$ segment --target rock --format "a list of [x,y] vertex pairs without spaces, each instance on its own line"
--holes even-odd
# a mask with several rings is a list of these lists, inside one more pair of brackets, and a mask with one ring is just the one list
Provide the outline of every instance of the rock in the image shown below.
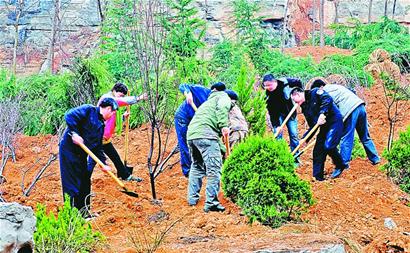
[[392,218],[385,218],[384,222],[384,226],[389,229],[392,230],[397,228],[397,225],[396,224]]
[[19,204],[14,202],[15,203],[0,203],[0,252],[4,253],[27,252],[33,252],[34,247],[33,234],[35,230],[36,223],[36,219],[32,210],[31,207],[23,206]]

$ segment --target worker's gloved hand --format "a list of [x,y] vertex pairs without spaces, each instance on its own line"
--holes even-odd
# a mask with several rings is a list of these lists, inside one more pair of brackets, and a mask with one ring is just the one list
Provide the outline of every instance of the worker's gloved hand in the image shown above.
[[326,116],[324,114],[320,114],[318,119],[317,124],[322,125],[326,123]]
[[122,118],[123,116],[123,120],[129,117],[130,113],[131,112],[126,111],[123,115]]
[[101,170],[105,172],[111,171],[112,169],[110,166],[106,165],[102,167],[101,166]]
[[72,133],[72,139],[73,143],[77,145],[82,144],[84,144],[84,142],[83,138],[76,133]]

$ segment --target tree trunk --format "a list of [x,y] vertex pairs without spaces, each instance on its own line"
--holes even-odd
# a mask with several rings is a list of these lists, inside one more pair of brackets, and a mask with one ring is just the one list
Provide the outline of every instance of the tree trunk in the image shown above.
[[337,23],[335,24],[339,23],[339,2],[340,1],[336,0],[334,1],[335,13],[334,23]]
[[54,52],[56,40],[56,36],[60,21],[60,9],[61,5],[60,4],[60,0],[54,0],[54,12],[53,23],[52,27],[50,43],[48,52],[48,56],[47,58],[49,62],[49,66],[48,66],[51,73],[54,73],[53,67],[54,63]]
[[372,6],[373,0],[369,0],[368,16],[368,23],[371,23],[372,15]]
[[395,18],[396,6],[396,4],[397,0],[394,0],[393,3],[392,18],[393,20]]
[[387,10],[388,4],[388,0],[385,0],[384,9],[384,16],[387,17]]
[[284,13],[284,17],[282,33],[281,44],[281,51],[283,54],[285,45],[286,41],[287,27],[287,25],[288,20],[287,16],[289,0],[287,0],[286,3]]
[[312,23],[312,44],[314,47],[316,43],[315,42],[316,33],[315,35],[316,27],[316,0],[313,0],[312,11],[313,11],[312,16],[313,16]]
[[319,13],[320,23],[320,46],[323,47],[324,45],[324,0],[320,0],[320,9]]
[[17,49],[19,41],[19,19],[20,19],[23,6],[24,3],[23,0],[19,0],[16,7],[16,19],[14,25],[14,30],[15,28],[14,35],[13,56],[12,63],[12,72],[15,76],[16,73],[17,57]]

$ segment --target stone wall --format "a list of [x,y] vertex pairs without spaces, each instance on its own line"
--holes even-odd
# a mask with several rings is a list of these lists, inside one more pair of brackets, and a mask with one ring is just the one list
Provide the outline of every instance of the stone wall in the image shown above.
[[[56,48],[56,69],[64,64],[64,60],[76,55],[86,54],[98,44],[98,35],[100,23],[100,18],[98,4],[100,0],[62,0],[62,17],[61,32],[58,39],[59,43]],[[51,32],[54,9],[52,0],[25,0],[26,5],[19,23],[19,36],[18,59],[19,72],[37,72],[46,58]],[[211,46],[226,38],[232,38],[234,34],[231,0],[198,0],[193,2],[198,9],[200,17],[207,21],[207,32],[205,38],[206,43]],[[312,0],[289,0],[289,19],[291,39],[288,45],[292,46],[308,38],[311,34],[313,13]],[[16,15],[13,6],[17,0],[0,1],[0,66],[9,67],[12,57],[12,49],[14,41],[14,26]],[[268,29],[280,30],[283,23],[286,0],[261,0],[262,8],[258,16],[264,17],[267,22],[264,26]],[[359,1],[355,0],[339,0],[339,22],[348,22],[349,18],[358,18],[363,21],[367,21],[368,9],[368,0]],[[410,0],[397,0],[396,13],[395,19],[405,24],[410,24]],[[325,21],[327,25],[334,21],[335,13],[335,0],[325,0]],[[377,20],[384,14],[384,0],[373,0],[373,20]],[[388,13],[391,17],[392,1],[389,1]],[[320,0],[316,0],[317,5]]]

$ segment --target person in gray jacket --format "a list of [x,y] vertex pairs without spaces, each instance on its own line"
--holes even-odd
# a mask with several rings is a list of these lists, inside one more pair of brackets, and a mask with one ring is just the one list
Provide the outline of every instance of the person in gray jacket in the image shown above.
[[354,136],[355,130],[357,131],[359,138],[366,152],[368,158],[373,165],[380,163],[380,159],[378,153],[369,133],[366,109],[365,108],[365,102],[350,90],[343,86],[335,84],[327,84],[323,79],[316,79],[311,85],[310,89],[317,88],[321,88],[327,92],[333,99],[342,114],[344,125],[343,133],[340,144],[340,151],[343,161],[347,164],[350,162],[354,143]]

